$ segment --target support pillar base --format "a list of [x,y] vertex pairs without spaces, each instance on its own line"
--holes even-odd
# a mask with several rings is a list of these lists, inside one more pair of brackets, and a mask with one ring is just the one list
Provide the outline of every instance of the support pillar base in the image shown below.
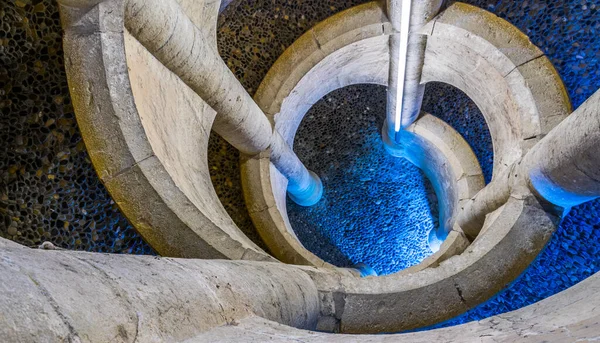
[[301,189],[291,183],[289,184],[287,189],[288,195],[296,204],[307,207],[312,206],[319,202],[322,197],[323,193],[323,185],[318,175],[311,171],[309,171],[311,181],[308,187]]

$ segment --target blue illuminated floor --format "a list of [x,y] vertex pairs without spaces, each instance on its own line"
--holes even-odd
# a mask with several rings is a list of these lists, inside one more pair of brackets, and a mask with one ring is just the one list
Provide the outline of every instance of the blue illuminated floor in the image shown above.
[[385,87],[372,85],[357,85],[337,90],[326,96],[311,109],[303,121],[296,137],[294,149],[308,168],[319,174],[323,182],[325,191],[323,199],[313,207],[301,207],[291,201],[287,203],[290,221],[301,242],[310,250],[327,262],[340,266],[348,266],[361,262],[373,267],[379,275],[390,274],[418,263],[431,253],[427,243],[427,233],[437,225],[437,205],[434,193],[429,182],[419,169],[406,160],[392,157],[384,150],[379,131],[385,112]]

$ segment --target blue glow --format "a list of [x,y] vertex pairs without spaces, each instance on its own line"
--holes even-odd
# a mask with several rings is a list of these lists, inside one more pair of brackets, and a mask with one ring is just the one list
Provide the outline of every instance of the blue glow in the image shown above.
[[600,270],[600,199],[574,207],[564,219],[546,247],[537,257],[534,261],[513,283],[486,302],[459,316],[430,328],[445,327],[464,323],[515,310],[546,298],[572,286],[592,275]]
[[380,275],[390,274],[419,263],[431,253],[428,243],[428,233],[437,226],[437,202],[432,186],[422,172],[406,159],[391,156],[385,151],[381,138],[380,129],[385,113],[385,87],[372,85],[359,85],[336,90],[314,105],[300,126],[294,147],[302,161],[321,177],[325,190],[322,200],[310,208],[298,206],[291,201],[287,202],[290,221],[300,240],[307,248],[326,261],[336,265],[349,267],[361,262],[371,267]]
[[593,200],[598,197],[585,196],[572,193],[556,184],[539,170],[531,170],[529,177],[530,176],[531,183],[537,192],[548,201],[563,208],[568,209],[574,206]]
[[359,263],[352,266],[352,267],[360,272],[361,277],[375,276],[379,276],[378,275],[374,269],[364,263]]
[[303,190],[300,189],[295,185],[290,182],[287,189],[288,195],[296,204],[303,206],[312,206],[319,202],[322,197],[323,193],[323,186],[321,181],[319,177],[313,172],[309,171],[312,181],[309,187]]
[[[446,238],[448,233],[452,229],[455,206],[458,200],[454,189],[448,181],[455,177],[449,167],[450,163],[442,153],[432,144],[414,133],[407,131],[401,131],[396,134],[395,141],[390,141],[387,135],[382,135],[384,147],[389,154],[396,157],[405,158],[414,165],[421,169],[431,183],[436,195],[438,199],[444,199],[444,201],[438,202],[439,225],[428,233],[428,240],[431,252],[437,252]],[[383,132],[387,131],[384,125]]]

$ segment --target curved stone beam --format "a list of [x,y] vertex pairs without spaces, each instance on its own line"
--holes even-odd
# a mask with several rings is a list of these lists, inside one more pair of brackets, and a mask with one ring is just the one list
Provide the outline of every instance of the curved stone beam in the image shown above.
[[[401,138],[400,146],[408,152],[406,157],[414,164],[423,170],[433,185],[438,199],[440,227],[429,233],[429,244],[432,251],[438,251],[440,243],[445,240],[447,235],[455,228],[454,224],[459,211],[460,205],[469,200],[486,185],[477,158],[468,144],[453,128],[440,119],[425,113],[418,121],[400,133],[397,137]],[[462,230],[458,230],[460,236],[464,237]],[[386,144],[387,148],[392,145]]]
[[[79,126],[91,159],[100,178],[125,215],[148,243],[163,256],[238,259],[273,259],[245,236],[235,225],[221,204],[212,186],[206,159],[208,139],[215,112],[183,82],[153,57],[139,42],[124,31],[122,17],[115,14],[123,11],[122,2],[108,1],[99,4],[84,14],[75,24],[65,27],[64,43],[67,75]],[[62,7],[63,14],[67,17],[68,8]]]
[[[456,177],[453,172],[447,157],[434,144],[415,133],[414,128],[409,127],[408,129],[399,131],[393,138],[383,134],[383,140],[386,151],[393,156],[406,159],[423,171],[425,175],[430,181],[438,200],[439,222],[439,226],[427,232],[430,251],[437,252],[440,248],[442,243],[454,226],[454,218],[457,212],[458,196]],[[439,120],[432,123],[443,125],[443,121]]]
[[462,136],[449,125],[442,120],[429,114],[423,114],[416,124],[411,126],[409,130],[435,145],[447,159],[453,172],[456,182],[458,183],[457,194],[459,205],[469,200],[483,188],[485,184],[481,168],[473,151],[468,145]]
[[565,88],[558,74],[550,62],[537,47],[530,42],[526,35],[506,21],[485,10],[461,3],[455,3],[423,28],[422,33],[429,35],[421,83],[434,81],[448,83],[458,88],[469,96],[478,106],[485,118],[491,133],[494,147],[494,177],[522,157],[530,148],[571,112],[571,105]]
[[122,341],[179,341],[193,338],[216,326],[237,325],[241,319],[256,316],[303,329],[348,333],[374,333],[395,332],[427,325],[449,318],[483,301],[502,288],[527,267],[555,229],[558,219],[547,215],[531,194],[522,194],[521,198],[512,197],[494,216],[490,227],[461,255],[452,257],[436,266],[409,275],[359,278],[346,271],[251,261],[212,261],[158,258],[147,256],[113,255],[63,251],[40,251],[3,243],[0,238],[0,275],[7,286],[0,289],[0,334],[13,342],[26,337],[51,341],[60,340],[102,342],[117,338]]
[[498,315],[485,319],[447,328],[402,334],[372,335],[358,335],[336,334],[300,330],[256,317],[244,319],[236,326],[222,326],[211,330],[185,342],[188,343],[198,343],[208,341],[216,343],[239,343],[267,341],[277,343],[295,342],[316,343],[365,343],[369,342],[392,343],[420,343],[443,342],[447,343],[474,342],[490,343],[495,342],[576,342],[597,341],[600,330],[600,272],[568,289],[541,301],[518,310]]
[[[371,2],[356,6],[341,12],[317,24],[294,42],[279,58],[264,78],[255,95],[255,99],[273,123],[280,110],[283,101],[287,99],[300,81],[306,82],[306,76],[313,68],[327,57],[335,52],[356,43],[361,45],[355,46],[363,52],[370,54],[369,65],[362,65],[368,70],[364,71],[355,67],[354,71],[359,73],[364,82],[382,84],[386,83],[388,58],[384,53],[388,53],[388,38],[391,28],[381,4],[377,2]],[[340,83],[344,82],[345,76],[329,74],[330,78],[321,80],[331,82],[326,89],[333,90],[339,88]],[[346,57],[341,63],[351,63],[356,57],[347,53],[342,55]],[[283,137],[289,142],[293,142],[293,136],[286,132],[282,132]],[[370,38],[378,39],[368,43],[360,42]]]
[[249,263],[245,261],[212,261],[193,259],[177,259],[143,256],[107,254],[67,251],[47,251],[9,244],[0,237],[0,276],[2,283],[0,290],[0,336],[3,342],[181,342],[219,325],[234,325],[244,318],[256,316],[299,328],[315,329],[319,307],[317,288],[306,274],[280,263]]
[[513,197],[493,215],[488,230],[481,234],[462,254],[454,256],[442,262],[436,268],[428,268],[413,274],[361,278],[351,277],[320,269],[302,268],[315,280],[321,296],[321,314],[318,327],[320,331],[351,333],[373,333],[396,332],[427,326],[449,319],[483,302],[506,286],[525,270],[544,246],[556,228],[560,218],[547,214],[533,195],[524,193]]
[[206,43],[213,44],[216,49],[217,35],[217,27],[218,15],[224,10],[231,0],[202,0],[202,4],[196,0],[176,0],[183,11],[194,24],[197,27],[202,28],[205,35],[210,38]]

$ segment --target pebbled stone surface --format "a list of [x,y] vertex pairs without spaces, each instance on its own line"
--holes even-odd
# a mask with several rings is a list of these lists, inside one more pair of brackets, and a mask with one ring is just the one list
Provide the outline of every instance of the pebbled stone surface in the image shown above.
[[302,207],[288,199],[287,204],[290,222],[303,245],[327,262],[343,267],[362,262],[371,267],[380,275],[390,274],[418,263],[432,253],[427,242],[427,233],[437,225],[437,198],[429,181],[420,170],[405,159],[392,157],[385,151],[380,134],[385,115],[386,101],[386,87],[374,85],[355,85],[336,90],[328,94],[311,108],[300,125],[294,144],[295,151],[308,168],[320,176],[324,186],[323,200],[311,207]]
[[154,254],[153,249],[145,243],[121,213],[98,178],[89,159],[76,122],[70,98],[64,67],[60,20],[56,1],[9,0],[0,2],[0,218],[0,236],[34,248],[47,240],[62,248],[101,252],[147,254]]

